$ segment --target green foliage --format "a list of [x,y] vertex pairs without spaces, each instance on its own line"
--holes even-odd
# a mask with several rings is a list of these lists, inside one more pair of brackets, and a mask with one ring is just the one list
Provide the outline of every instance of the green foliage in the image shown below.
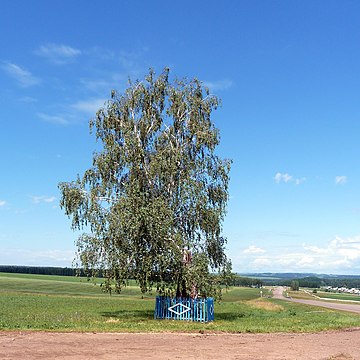
[[221,290],[218,278],[211,275],[212,271],[224,275],[232,268],[224,252],[226,239],[221,236],[222,227],[228,196],[230,161],[222,159],[215,154],[215,149],[219,142],[219,132],[211,122],[211,112],[218,107],[219,102],[198,79],[169,81],[169,70],[165,69],[157,79],[152,69],[144,80],[129,84],[129,88],[122,95],[112,91],[110,100],[97,113],[89,125],[104,149],[94,155],[92,167],[74,181],[58,184],[62,195],[60,204],[70,218],[74,229],[89,229],[91,233],[85,233],[79,237],[77,244],[79,266],[94,277],[100,270],[105,278],[104,289],[119,292],[131,277],[135,278],[143,292],[151,291],[155,287],[160,294],[187,295],[193,292],[201,296],[218,295]]
[[299,289],[299,281],[297,280],[292,280],[290,286],[293,291],[298,291]]
[[308,277],[292,279],[287,280],[282,282],[281,284],[285,286],[290,286],[291,288],[294,281],[299,287],[314,288],[319,288],[325,284],[324,280],[318,277],[314,276],[308,276]]
[[291,280],[298,280],[300,287],[317,288],[326,286],[339,287],[356,288],[360,288],[360,275],[333,275],[317,274],[295,273],[255,273],[253,274],[248,274],[248,276],[254,277],[262,280],[265,285],[271,285],[290,286]]
[[323,280],[315,276],[310,276],[304,278],[298,279],[299,285],[301,287],[315,288],[319,288],[324,284]]
[[328,279],[324,279],[323,284],[321,284],[325,286],[339,287],[356,288],[360,288],[360,277],[358,276],[345,277],[343,276],[341,277],[337,277]]

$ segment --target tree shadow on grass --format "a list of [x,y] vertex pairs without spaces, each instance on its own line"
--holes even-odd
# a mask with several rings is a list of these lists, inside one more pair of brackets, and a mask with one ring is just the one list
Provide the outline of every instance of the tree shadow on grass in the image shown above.
[[[125,321],[129,320],[130,321],[134,319],[143,320],[150,320],[154,319],[154,310],[116,310],[118,311],[101,312],[101,316],[107,319],[115,319]],[[241,312],[223,312],[221,313],[215,313],[215,321],[222,321],[235,322],[242,318],[246,317],[248,314]]]
[[246,316],[246,314],[242,312],[228,312],[216,313],[215,311],[215,320],[234,321],[235,321]]
[[149,319],[153,319],[154,317],[154,311],[152,310],[117,310],[119,311],[103,312],[102,311],[101,316],[108,318],[122,319],[123,320],[136,318]]

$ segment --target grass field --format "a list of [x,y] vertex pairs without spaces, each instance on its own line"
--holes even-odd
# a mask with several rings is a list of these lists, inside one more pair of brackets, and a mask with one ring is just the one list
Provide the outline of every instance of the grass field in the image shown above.
[[360,326],[360,316],[354,314],[339,312],[297,304],[265,298],[260,298],[260,289],[242,288],[232,288],[224,294],[223,301],[215,306],[215,321],[207,324],[181,321],[153,320],[154,302],[155,295],[142,295],[133,282],[125,289],[121,295],[110,296],[101,292],[100,287],[79,278],[52,276],[12,274],[0,273],[0,329],[7,330],[21,329],[64,331],[91,331],[146,332],[176,331],[185,332],[290,332],[309,332]]
[[324,292],[319,291],[314,295],[316,295],[321,298],[329,298],[337,300],[343,300],[360,301],[360,296],[355,294],[338,293]]
[[304,289],[308,291],[306,293],[304,290],[298,291],[290,291],[289,289],[288,294],[292,297],[298,299],[307,299],[312,300],[322,298],[338,300],[344,300],[359,301],[360,303],[360,296],[355,294],[338,293],[334,293],[322,291],[319,291],[319,290],[315,293],[312,292],[312,289]]

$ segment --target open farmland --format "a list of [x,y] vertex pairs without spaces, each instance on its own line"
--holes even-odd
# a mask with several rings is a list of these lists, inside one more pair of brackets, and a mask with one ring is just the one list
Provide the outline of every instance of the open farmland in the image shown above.
[[317,290],[317,293],[313,293],[312,289],[300,289],[300,291],[287,291],[288,295],[295,299],[302,299],[313,300],[315,299],[320,300],[325,299],[323,300],[328,300],[341,301],[359,303],[360,305],[360,296],[356,294],[339,293],[333,292],[329,292],[321,291]]
[[360,296],[356,294],[337,293],[327,292],[318,291],[315,295],[316,295],[320,298],[332,299],[337,300],[345,301],[360,302]]
[[351,314],[324,309],[320,312],[318,308],[260,297],[260,289],[242,288],[232,288],[225,292],[223,301],[215,305],[215,322],[205,324],[179,321],[153,320],[154,295],[143,296],[133,282],[119,295],[109,295],[101,292],[101,288],[79,278],[36,275],[25,275],[0,273],[0,328],[8,330],[23,330],[80,331],[129,332],[226,332],[241,333],[250,332],[254,333],[285,332],[311,332],[332,329],[346,328],[360,326],[360,316]]

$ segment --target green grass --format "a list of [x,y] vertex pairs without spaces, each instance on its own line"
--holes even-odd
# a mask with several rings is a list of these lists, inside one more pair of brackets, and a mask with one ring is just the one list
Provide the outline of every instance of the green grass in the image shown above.
[[328,292],[322,292],[318,291],[315,295],[316,295],[321,298],[329,298],[337,300],[345,300],[360,301],[360,296],[355,294],[334,293]]
[[192,332],[291,332],[316,331],[360,326],[360,316],[350,313],[339,312],[271,299],[260,299],[260,290],[248,288],[232,288],[224,294],[223,301],[215,306],[215,321],[207,324],[181,321],[153,320],[154,302],[154,295],[143,296],[133,283],[123,291],[121,295],[110,296],[101,292],[100,287],[77,278],[52,276],[9,274],[0,273],[0,329],[11,330],[18,329],[70,331],[160,332],[165,331]]
[[290,296],[297,299],[302,299],[321,300],[321,298],[324,298],[338,300],[344,300],[359,301],[360,303],[360,296],[355,294],[338,293],[334,293],[322,291],[318,291],[315,293],[312,292],[313,289],[305,289],[308,291],[307,293],[303,291],[287,291]]
[[[101,279],[97,279],[95,284],[92,280],[90,281],[86,278],[82,278],[66,276],[39,275],[27,274],[16,274],[0,273],[0,293],[4,291],[9,292],[39,294],[47,294],[87,296],[103,296],[108,297],[109,295],[102,292],[100,287]],[[130,295],[140,294],[140,292],[136,286],[134,281],[130,281],[130,286],[124,289],[124,293]]]

